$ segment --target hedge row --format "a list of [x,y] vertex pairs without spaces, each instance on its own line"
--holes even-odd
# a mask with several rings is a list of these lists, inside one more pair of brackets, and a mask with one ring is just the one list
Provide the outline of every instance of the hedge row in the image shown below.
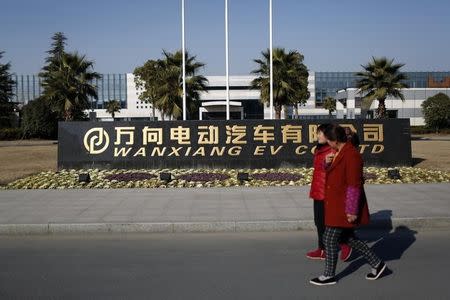
[[23,136],[23,132],[21,128],[0,128],[0,140],[17,140],[22,138]]
[[[426,126],[411,126],[411,133],[412,135],[419,134],[432,134],[436,133],[436,130],[432,128],[430,128]],[[439,130],[440,135],[441,134],[450,134],[450,128],[443,128]]]

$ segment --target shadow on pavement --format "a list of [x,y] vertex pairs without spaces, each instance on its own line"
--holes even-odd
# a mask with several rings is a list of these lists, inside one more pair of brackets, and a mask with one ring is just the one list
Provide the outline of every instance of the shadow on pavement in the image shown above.
[[415,166],[422,162],[426,160],[427,159],[417,157],[413,157],[412,160],[412,165]]
[[[379,257],[389,265],[389,261],[399,260],[406,251],[416,240],[416,236],[417,232],[405,226],[398,226],[393,231],[392,220],[392,210],[382,210],[371,215],[371,219],[374,220],[381,219],[387,222],[386,226],[378,230],[372,230],[369,232],[365,232],[364,229],[356,232],[357,236],[369,243],[374,242],[371,248]],[[370,268],[365,259],[361,257],[355,250],[350,260],[350,264],[341,272],[337,276],[338,279],[348,276],[360,268],[365,265]],[[389,269],[383,276],[384,277],[393,273],[393,271]]]

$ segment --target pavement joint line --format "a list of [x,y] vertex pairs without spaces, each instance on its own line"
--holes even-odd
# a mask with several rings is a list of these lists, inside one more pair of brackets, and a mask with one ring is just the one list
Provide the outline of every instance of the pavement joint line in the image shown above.
[[[38,224],[0,224],[0,235],[40,235],[82,233],[169,233],[232,232],[264,232],[287,231],[306,231],[315,230],[314,220],[265,220],[263,221],[214,221],[210,222],[206,221],[202,222],[144,222],[140,223],[136,222],[100,223],[53,223],[53,222]],[[398,227],[407,227],[411,229],[450,229],[450,217],[415,217],[409,218],[374,219],[369,226],[363,227],[366,229],[378,229],[387,228],[392,229]]]

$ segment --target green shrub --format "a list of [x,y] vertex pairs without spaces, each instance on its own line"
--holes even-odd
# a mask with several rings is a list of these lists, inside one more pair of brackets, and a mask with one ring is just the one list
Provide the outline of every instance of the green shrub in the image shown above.
[[58,121],[57,114],[53,112],[49,104],[42,98],[38,98],[30,102],[23,108],[23,112],[22,127],[23,133],[26,138],[33,138],[56,139],[57,135]]
[[0,128],[0,140],[14,140],[21,139],[23,135],[21,128]]
[[434,133],[435,131],[425,126],[411,126],[411,134],[425,134]]
[[439,93],[434,96],[430,97],[422,103],[423,113],[426,125],[430,128],[435,130],[435,132],[439,132],[441,129],[450,127],[450,99],[445,93]]
[[[412,135],[425,134],[432,134],[436,133],[436,129],[425,126],[411,126],[411,133]],[[442,134],[450,134],[450,128],[443,128],[438,131]]]

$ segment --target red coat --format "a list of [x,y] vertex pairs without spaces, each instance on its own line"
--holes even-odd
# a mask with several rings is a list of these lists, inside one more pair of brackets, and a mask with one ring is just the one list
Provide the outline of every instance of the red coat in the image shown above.
[[[327,174],[325,198],[325,226],[336,227],[352,228],[359,225],[364,225],[369,223],[370,217],[367,202],[364,191],[363,184],[363,162],[360,153],[348,141],[335,158],[332,164],[327,170]],[[349,191],[357,191],[359,196],[356,200],[357,204],[357,220],[353,223],[349,223],[347,220],[346,212],[349,195]]]
[[316,149],[314,154],[313,165],[314,169],[312,179],[310,193],[310,198],[317,200],[323,200],[325,197],[326,170],[325,167],[325,157],[330,153],[335,151],[328,145],[324,145],[321,147]]

